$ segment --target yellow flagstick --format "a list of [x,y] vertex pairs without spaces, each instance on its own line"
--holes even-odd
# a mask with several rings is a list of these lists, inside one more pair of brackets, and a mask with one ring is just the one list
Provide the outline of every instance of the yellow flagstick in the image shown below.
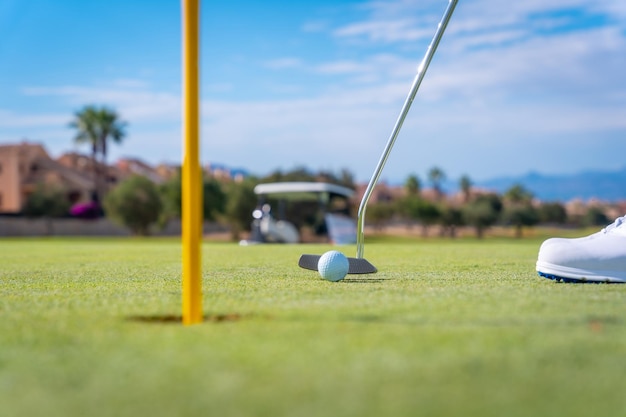
[[185,325],[202,322],[201,257],[200,253],[202,234],[202,175],[199,160],[199,0],[182,0],[183,54],[183,125],[184,151],[182,173],[182,207],[183,287],[182,318]]

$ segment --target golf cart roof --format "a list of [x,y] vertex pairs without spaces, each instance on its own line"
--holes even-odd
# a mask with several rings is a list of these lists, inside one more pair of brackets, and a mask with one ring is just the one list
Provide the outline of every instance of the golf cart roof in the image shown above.
[[255,194],[260,195],[274,195],[278,194],[283,195],[289,194],[324,193],[334,194],[349,198],[354,194],[353,190],[346,187],[328,183],[316,182],[279,182],[275,183],[258,184],[254,189]]

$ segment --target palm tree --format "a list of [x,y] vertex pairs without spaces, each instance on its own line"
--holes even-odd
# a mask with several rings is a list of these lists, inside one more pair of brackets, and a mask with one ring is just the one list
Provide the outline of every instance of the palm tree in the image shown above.
[[459,185],[461,190],[463,194],[464,201],[465,203],[469,202],[469,201],[471,194],[472,183],[471,180],[468,175],[464,175],[460,178],[459,183]]
[[414,174],[410,174],[407,178],[404,185],[407,195],[414,196],[415,196],[419,195],[421,190],[421,186],[419,178]]
[[432,167],[428,173],[428,178],[435,192],[437,199],[441,199],[443,195],[442,184],[445,180],[446,176],[443,170],[438,167]]
[[505,199],[512,203],[517,204],[530,203],[533,198],[533,194],[529,191],[521,184],[515,184],[506,191],[504,195]]
[[124,121],[120,120],[119,115],[114,110],[103,107],[98,111],[98,116],[100,127],[100,151],[102,158],[101,162],[106,165],[108,144],[108,140],[112,140],[113,143],[120,144],[126,134],[125,129],[128,124]]
[[504,195],[505,203],[505,210],[503,216],[505,221],[515,227],[515,234],[517,238],[522,238],[523,226],[533,226],[539,222],[539,215],[537,210],[532,204],[533,194],[520,184],[515,184],[506,191]]
[[74,142],[81,144],[86,143],[90,145],[94,179],[94,185],[93,200],[99,202],[101,195],[101,181],[100,177],[101,173],[98,167],[98,154],[102,155],[100,163],[105,168],[108,145],[108,141],[111,140],[116,143],[120,143],[125,135],[126,122],[122,121],[114,110],[108,108],[103,106],[99,107],[92,105],[87,105],[81,110],[75,113],[75,119],[69,123],[71,127],[77,130]]

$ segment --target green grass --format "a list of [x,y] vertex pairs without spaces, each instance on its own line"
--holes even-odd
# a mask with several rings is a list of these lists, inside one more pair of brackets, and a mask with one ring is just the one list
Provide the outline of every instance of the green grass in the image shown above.
[[[0,412],[1,416],[221,416],[551,416],[626,416],[626,397],[622,394],[626,363],[626,285],[561,285],[535,276],[534,264],[541,239],[457,239],[453,240],[368,239],[365,257],[380,269],[376,275],[352,276],[334,284],[296,266],[300,253],[322,253],[332,247],[323,245],[242,247],[224,243],[203,244],[204,310],[207,316],[227,319],[186,327],[176,322],[158,320],[181,314],[181,247],[176,239],[0,239]],[[341,247],[342,251],[353,257],[354,247]]]

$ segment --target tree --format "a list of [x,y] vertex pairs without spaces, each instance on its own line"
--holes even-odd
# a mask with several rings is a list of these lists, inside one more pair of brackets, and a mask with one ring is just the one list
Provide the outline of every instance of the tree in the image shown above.
[[478,238],[482,238],[486,229],[496,223],[502,210],[502,203],[499,196],[495,194],[484,194],[486,195],[481,195],[463,207],[462,211],[464,220],[467,224],[474,227]]
[[[159,186],[159,192],[163,201],[163,210],[161,222],[164,223],[173,218],[182,218],[182,185],[180,173]],[[220,215],[224,214],[226,203],[226,195],[222,189],[222,187],[218,181],[212,178],[203,178],[203,219],[206,221],[216,221]]]
[[[122,121],[115,111],[104,106],[100,107],[93,105],[88,105],[74,114],[74,120],[70,122],[70,127],[77,130],[74,140],[76,143],[81,144],[85,143],[90,145],[94,179],[94,189],[93,200],[98,201],[102,198],[103,188],[101,175],[103,174],[98,167],[99,163],[106,168],[106,160],[108,149],[108,141],[110,140],[120,144],[125,135],[126,122]],[[102,158],[98,162],[98,153]]]
[[408,197],[402,202],[403,210],[410,219],[418,221],[422,226],[422,235],[427,237],[429,227],[437,223],[441,217],[441,211],[437,205],[420,197],[412,196],[413,197]]
[[301,167],[296,167],[289,171],[285,172],[279,169],[262,178],[261,182],[284,182],[293,181],[316,182],[327,182],[344,186],[353,189],[355,188],[355,182],[353,174],[347,169],[341,169],[338,174],[331,171],[322,170],[316,173],[311,171],[305,167],[299,166]]
[[515,228],[515,235],[517,238],[521,238],[523,233],[523,226],[535,226],[539,221],[539,215],[536,209],[531,204],[518,204],[506,207],[503,214],[503,220],[507,223],[513,225]]
[[373,224],[377,230],[382,230],[384,226],[387,222],[393,218],[394,212],[394,207],[392,203],[387,201],[382,201],[369,205],[365,213],[367,222]]
[[112,220],[123,226],[128,228],[133,234],[140,235],[148,235],[150,226],[156,223],[160,218],[163,206],[157,187],[153,182],[143,176],[133,175],[119,184],[106,195],[104,202],[106,213]]
[[39,183],[34,190],[28,197],[22,210],[23,214],[29,217],[49,217],[47,218],[61,217],[69,213],[70,204],[63,189],[41,183]]
[[419,179],[417,175],[413,174],[412,174],[407,177],[407,178],[404,185],[407,195],[412,196],[416,196],[420,194],[421,188],[421,184]]
[[299,166],[285,173],[278,169],[271,173],[263,179],[263,182],[277,182],[300,181],[316,181],[316,175],[303,166]]
[[459,186],[463,194],[463,199],[465,203],[469,202],[471,195],[472,182],[468,175],[464,175],[460,178],[459,182]]
[[254,192],[254,188],[257,183],[257,180],[251,178],[239,183],[230,183],[226,190],[226,201],[224,217],[230,227],[233,240],[238,240],[242,231],[250,229],[252,218],[252,213],[256,206],[257,195]]
[[175,176],[159,185],[158,189],[163,205],[161,216],[159,220],[160,225],[164,227],[170,219],[182,218],[182,187],[180,171]]
[[515,184],[504,193],[505,209],[503,215],[503,220],[507,223],[512,225],[516,228],[515,236],[521,239],[524,226],[535,226],[539,221],[539,216],[537,210],[532,206],[533,194],[520,184]]
[[442,231],[444,235],[446,231],[449,237],[456,237],[456,231],[457,227],[463,226],[465,223],[462,210],[460,208],[449,205],[447,205],[442,208],[441,213],[441,217],[440,221],[443,228]]
[[346,168],[342,168],[337,174],[331,171],[321,171],[316,175],[314,180],[317,181],[327,182],[347,187],[347,188],[356,189],[355,181],[353,173]]
[[346,168],[342,168],[344,169],[341,169],[338,177],[339,184],[353,189],[357,186],[355,186],[355,181],[354,174]]
[[226,205],[226,195],[222,188],[221,184],[216,180],[212,178],[205,178],[203,181],[203,216],[206,221],[214,221],[218,219],[218,217],[224,213]]
[[446,177],[445,172],[438,167],[432,167],[428,173],[428,178],[433,188],[438,199],[440,199],[443,195],[442,183],[445,181]]
[[439,221],[441,217],[441,211],[437,205],[430,202],[426,200],[421,200],[420,204],[415,207],[416,210],[414,214],[417,219],[419,220],[422,225],[422,234],[425,238],[428,234],[428,229]]
[[556,202],[544,202],[539,208],[539,218],[542,223],[549,223],[564,224],[567,220],[567,212],[565,208],[562,203]]
[[590,206],[582,218],[582,224],[585,226],[599,226],[608,224],[609,222],[608,218],[602,208],[595,206]]
[[505,192],[504,197],[505,201],[509,203],[528,203],[532,200],[533,196],[531,192],[526,189],[523,185],[519,184],[514,184]]
[[39,183],[34,190],[28,197],[21,212],[28,217],[37,218],[44,218],[46,221],[47,234],[52,234],[52,224],[51,219],[61,217],[69,213],[70,208],[70,204],[63,189],[40,183]]

